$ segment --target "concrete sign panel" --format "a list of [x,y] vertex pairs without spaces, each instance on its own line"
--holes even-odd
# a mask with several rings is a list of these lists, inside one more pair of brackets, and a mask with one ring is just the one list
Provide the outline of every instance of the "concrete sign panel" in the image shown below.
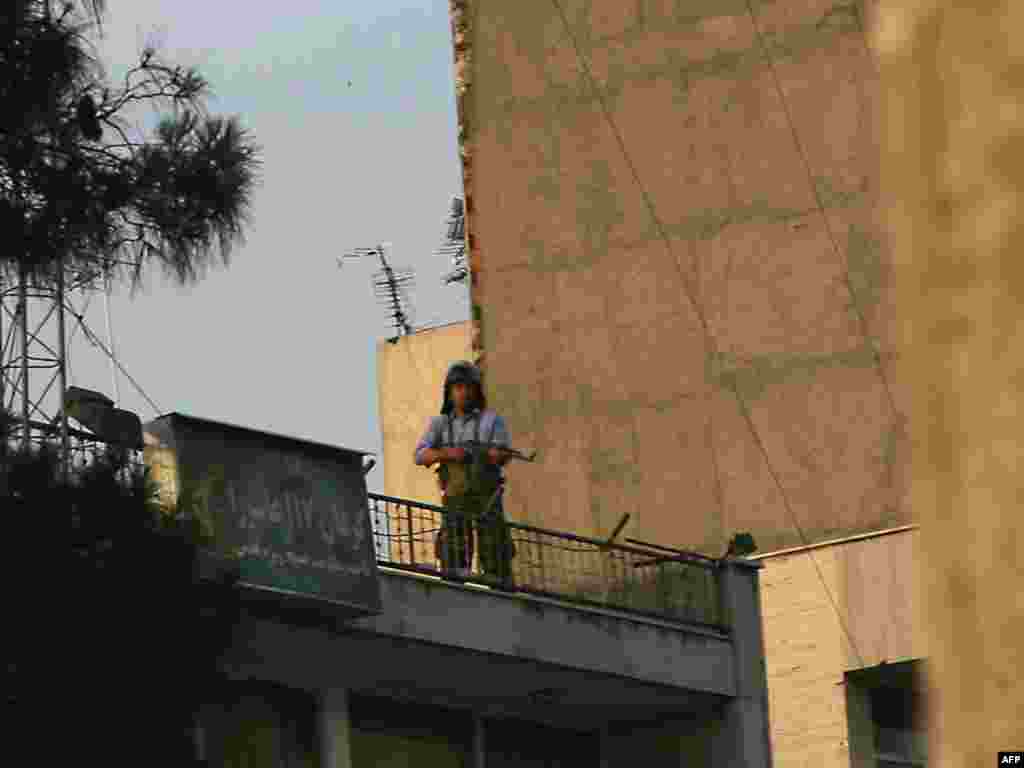
[[216,537],[218,548],[235,552],[241,557],[242,581],[248,585],[341,604],[361,615],[380,611],[380,594],[362,462],[363,452],[323,445],[173,413],[146,424],[146,460],[165,497],[175,498],[184,493],[194,494]]

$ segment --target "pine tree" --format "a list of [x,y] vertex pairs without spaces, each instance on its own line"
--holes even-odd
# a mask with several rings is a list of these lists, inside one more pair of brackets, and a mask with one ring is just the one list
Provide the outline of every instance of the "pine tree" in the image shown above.
[[[233,245],[242,239],[260,164],[259,150],[238,119],[207,115],[204,104],[210,88],[198,71],[164,62],[152,47],[142,51],[137,65],[116,85],[108,83],[90,50],[89,35],[95,33],[104,8],[102,0],[91,0],[85,9],[48,0],[7,0],[0,12],[0,162],[0,229],[5,243],[0,252],[0,278],[19,279],[22,274],[37,283],[51,284],[60,268],[111,270],[135,284],[145,267],[155,263],[181,283],[197,281],[207,267],[227,263]],[[142,102],[167,109],[150,136],[134,135],[125,115]]]

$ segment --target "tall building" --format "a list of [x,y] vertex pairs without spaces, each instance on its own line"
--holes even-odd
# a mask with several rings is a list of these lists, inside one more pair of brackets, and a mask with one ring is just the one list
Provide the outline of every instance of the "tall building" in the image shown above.
[[[734,532],[751,531],[762,557],[773,749],[780,765],[924,763],[916,705],[924,649],[915,616],[915,518],[908,502],[907,392],[891,368],[896,357],[892,259],[879,203],[878,71],[870,37],[875,2],[736,0],[689,2],[500,3],[493,0],[452,0],[452,18],[473,300],[490,402],[508,419],[517,441],[541,452],[528,481],[509,485],[508,513],[523,522],[606,535],[625,512],[632,516],[628,536],[718,555]],[[895,715],[876,702],[898,700]]]

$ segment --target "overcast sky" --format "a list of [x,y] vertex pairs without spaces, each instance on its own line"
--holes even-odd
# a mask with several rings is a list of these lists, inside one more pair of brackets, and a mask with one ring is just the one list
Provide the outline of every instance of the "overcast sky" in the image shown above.
[[[117,358],[163,412],[182,412],[354,448],[379,451],[375,355],[376,341],[390,334],[385,312],[372,296],[373,264],[350,262],[340,271],[334,258],[352,247],[392,241],[395,265],[415,267],[418,287],[413,295],[417,321],[457,321],[469,316],[464,289],[439,284],[450,265],[432,253],[441,242],[450,196],[461,193],[461,171],[457,153],[452,54],[447,0],[299,0],[266,4],[228,0],[110,0],[100,51],[111,76],[118,77],[133,64],[142,45],[155,40],[170,61],[197,65],[213,86],[212,112],[239,114],[264,149],[263,183],[255,198],[253,225],[227,270],[211,273],[196,287],[180,290],[153,271],[145,290],[131,299],[123,288],[110,299]],[[71,370],[75,384],[114,395],[106,359],[77,334],[72,345]],[[138,412],[145,423],[156,414],[125,378],[120,378],[120,406]],[[101,296],[94,297],[87,315],[91,328],[105,339]],[[380,489],[380,468],[369,475],[370,489]]]

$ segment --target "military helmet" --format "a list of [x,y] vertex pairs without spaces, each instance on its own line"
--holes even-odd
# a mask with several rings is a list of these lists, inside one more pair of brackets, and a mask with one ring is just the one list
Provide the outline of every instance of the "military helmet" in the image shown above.
[[469,384],[475,384],[479,391],[482,386],[482,380],[480,371],[471,361],[461,360],[452,364],[449,368],[444,383],[441,414],[448,414],[454,407],[450,397],[451,387],[458,383]]

